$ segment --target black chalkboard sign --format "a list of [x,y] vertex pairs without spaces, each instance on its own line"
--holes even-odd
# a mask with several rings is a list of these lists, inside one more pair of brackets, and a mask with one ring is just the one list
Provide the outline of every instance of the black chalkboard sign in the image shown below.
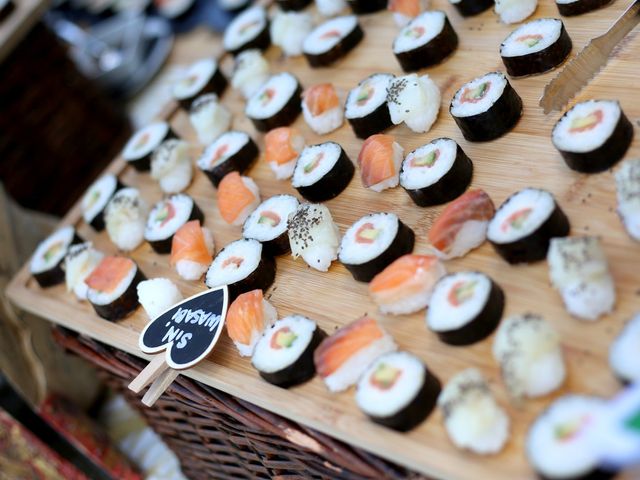
[[223,329],[228,303],[228,290],[225,285],[193,296],[170,308],[148,324],[141,333],[139,339],[139,346],[142,351],[149,354],[157,353],[166,349],[166,362],[170,368],[179,370],[190,368],[205,358],[211,351],[215,345]]

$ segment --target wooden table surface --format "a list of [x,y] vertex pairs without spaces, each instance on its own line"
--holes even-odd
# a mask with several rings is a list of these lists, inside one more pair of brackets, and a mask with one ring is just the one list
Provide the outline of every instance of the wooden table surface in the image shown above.
[[[439,478],[481,479],[526,479],[535,477],[524,456],[524,438],[531,421],[556,397],[571,392],[610,396],[620,388],[606,363],[608,345],[640,305],[640,246],[629,239],[615,213],[615,187],[612,172],[586,176],[569,170],[551,144],[550,132],[560,113],[545,116],[537,105],[542,89],[555,73],[511,81],[525,102],[524,116],[513,132],[496,141],[476,145],[465,141],[448,113],[448,104],[459,85],[483,73],[503,68],[498,53],[499,42],[513,29],[498,22],[491,10],[471,19],[462,19],[445,0],[433,0],[434,7],[446,10],[461,39],[459,50],[448,61],[428,71],[442,89],[442,107],[438,121],[429,133],[418,136],[402,126],[390,130],[407,152],[439,136],[448,136],[459,142],[475,164],[473,187],[486,189],[497,205],[513,192],[529,185],[550,189],[571,220],[573,235],[600,235],[617,286],[618,300],[615,312],[595,323],[583,323],[566,314],[559,296],[549,285],[547,263],[510,267],[486,244],[463,259],[447,262],[447,270],[480,269],[494,278],[505,290],[507,298],[505,316],[530,311],[544,315],[560,332],[568,367],[568,378],[562,389],[545,398],[514,403],[508,397],[491,354],[492,338],[463,349],[441,344],[424,326],[423,314],[398,317],[382,317],[368,298],[366,285],[355,282],[345,268],[336,262],[328,273],[319,273],[288,257],[279,257],[276,282],[268,294],[281,316],[296,312],[310,316],[329,332],[367,312],[381,321],[402,348],[420,356],[444,383],[462,369],[473,366],[481,369],[512,419],[511,438],[506,448],[498,455],[483,458],[455,449],[447,437],[440,412],[436,412],[416,429],[403,435],[372,424],[356,407],[352,390],[337,395],[329,393],[319,378],[299,387],[284,391],[262,381],[246,359],[241,359],[225,334],[209,359],[184,374],[197,380],[411,468]],[[30,278],[26,265],[10,286],[9,296],[21,307],[44,316],[57,323],[138,356],[137,335],[147,320],[142,310],[115,325],[98,318],[87,304],[79,303],[60,286],[41,291]],[[304,85],[332,80],[344,93],[367,75],[379,71],[401,73],[389,47],[397,30],[389,14],[384,13],[360,18],[366,38],[354,52],[330,69],[310,70],[302,58],[285,60],[274,46],[266,53],[275,71],[294,71]],[[416,254],[426,252],[426,233],[442,207],[418,209],[400,188],[380,193],[364,190],[357,174],[346,191],[327,203],[342,233],[360,216],[373,211],[395,211],[417,234]],[[637,29],[624,41],[605,70],[578,98],[617,98],[634,125],[640,118],[640,102],[634,85],[639,71],[640,38]],[[241,235],[241,229],[224,224],[216,207],[215,190],[199,171],[188,191],[205,212],[207,226],[213,229],[217,250]],[[589,39],[605,31],[627,5],[620,0],[602,11],[564,20],[577,52]],[[182,281],[169,267],[167,258],[154,254],[146,243],[131,254],[148,277],[167,276],[176,282],[185,295],[202,291],[202,283]],[[220,55],[219,38],[199,32],[180,43],[173,60],[186,63],[206,55]],[[139,187],[150,204],[162,197],[158,186],[145,174],[137,174],[119,158],[108,170],[119,174],[125,183]],[[296,124],[310,144],[331,139],[339,142],[354,160],[363,142],[355,138],[348,124],[328,136],[318,137],[299,118]],[[261,160],[249,173],[259,185],[263,199],[277,193],[296,193],[287,181],[275,181],[268,167]],[[235,114],[233,127],[247,130],[263,148],[262,138],[242,114],[243,103],[237,92],[227,91],[222,100]],[[104,233],[97,235],[81,221],[78,205],[65,217],[64,222],[78,225],[80,233],[106,252],[116,252]],[[180,135],[194,144],[194,155],[201,151],[184,112],[178,110],[166,115]],[[558,16],[554,5],[548,0],[543,0],[534,18]],[[637,134],[628,157],[640,155],[640,139]],[[639,478],[635,471],[621,478]],[[229,72],[229,58],[222,65]]]

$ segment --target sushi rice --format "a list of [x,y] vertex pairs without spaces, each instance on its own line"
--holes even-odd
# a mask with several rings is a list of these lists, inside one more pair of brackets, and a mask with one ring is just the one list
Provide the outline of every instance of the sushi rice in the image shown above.
[[531,16],[537,10],[538,0],[496,0],[495,8],[495,12],[503,23],[509,24],[518,23]]
[[609,351],[609,363],[613,372],[620,381],[624,383],[636,383],[640,381],[640,357],[638,354],[640,343],[640,314],[636,314],[632,319],[628,321],[611,345]]
[[189,144],[183,140],[172,139],[164,142],[157,148],[153,155],[151,163],[151,177],[159,182],[160,187],[163,192],[169,194],[178,193],[186,189],[191,182],[193,174],[192,160],[189,149]]
[[141,281],[137,286],[137,290],[138,300],[150,320],[155,319],[171,307],[181,302],[184,298],[175,284],[170,280],[166,278],[155,278]]
[[436,120],[440,109],[441,95],[439,88],[428,75],[419,76],[415,73],[405,76],[397,77],[390,81],[388,89],[387,100],[392,122],[396,125],[404,122],[414,133],[427,133]]
[[250,49],[242,52],[236,56],[234,69],[232,77],[232,87],[241,92],[244,98],[248,100],[266,81],[269,77],[269,64],[259,49]]
[[288,221],[288,232],[292,256],[295,260],[300,256],[311,267],[320,271],[328,271],[332,261],[336,260],[338,248],[340,241],[338,228],[334,222],[329,210],[325,205],[308,203],[299,205],[296,211],[290,214]]
[[144,240],[144,234],[148,212],[148,206],[138,190],[134,188],[125,188],[118,191],[113,197],[108,204],[105,211],[105,217],[106,229],[110,239],[115,244],[117,248],[123,251],[131,251],[137,248]]
[[71,245],[69,248],[64,260],[65,280],[68,293],[73,291],[76,296],[79,300],[87,300],[88,287],[84,281],[102,260],[105,254],[95,249],[94,249],[91,242],[86,242],[79,244]]
[[332,17],[338,15],[346,9],[347,5],[345,0],[315,0],[316,8],[320,14],[326,17]]
[[190,121],[197,134],[199,142],[203,145],[208,145],[230,128],[232,116],[229,110],[220,103],[217,95],[212,93],[198,96],[193,102],[189,114]]
[[312,19],[310,13],[290,11],[288,12],[278,11],[271,21],[270,30],[271,37],[273,44],[281,48],[284,54],[291,57],[302,55],[302,49],[303,43],[307,35],[312,31],[313,25]]
[[629,235],[635,240],[640,241],[640,158],[625,161],[615,175],[617,191],[617,196],[618,206],[617,210],[621,220]]

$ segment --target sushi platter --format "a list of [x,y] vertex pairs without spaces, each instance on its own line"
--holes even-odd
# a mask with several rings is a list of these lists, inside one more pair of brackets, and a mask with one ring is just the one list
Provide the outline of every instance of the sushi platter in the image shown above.
[[[615,172],[621,167],[596,166],[599,173],[583,174],[569,168],[554,143],[570,151],[573,143],[564,131],[551,135],[563,112],[544,115],[538,103],[545,87],[559,71],[517,78],[489,72],[506,72],[499,46],[519,25],[504,25],[490,8],[477,16],[462,17],[449,1],[432,0],[431,7],[447,13],[446,38],[457,37],[458,46],[436,65],[419,71],[430,76],[422,87],[440,89],[440,112],[428,133],[415,133],[415,117],[385,131],[394,139],[358,139],[348,122],[323,136],[327,126],[306,124],[307,110],[292,123],[308,145],[323,144],[317,158],[333,158],[342,170],[331,185],[303,184],[294,172],[293,183],[265,162],[265,131],[274,127],[255,104],[229,85],[218,103],[205,98],[187,113],[192,94],[187,90],[159,116],[171,126],[150,133],[160,140],[167,139],[156,156],[169,164],[177,155],[195,162],[214,139],[194,116],[202,114],[230,117],[232,130],[249,134],[234,137],[244,155],[260,157],[250,168],[243,166],[243,176],[223,171],[194,169],[193,180],[179,172],[166,176],[139,171],[144,160],[116,158],[106,172],[118,177],[105,188],[136,187],[117,191],[125,202],[145,201],[150,207],[163,198],[163,191],[183,191],[194,200],[173,205],[190,219],[205,220],[197,235],[212,235],[217,256],[205,277],[172,265],[175,245],[154,237],[126,254],[136,263],[110,257],[111,266],[132,279],[165,277],[176,285],[162,292],[177,302],[213,286],[217,263],[237,261],[230,251],[247,256],[260,245],[257,240],[243,239],[243,226],[229,210],[223,203],[243,189],[259,193],[261,201],[286,194],[323,204],[289,216],[290,243],[313,241],[307,233],[331,215],[343,240],[340,259],[332,262],[319,253],[312,260],[328,268],[314,268],[288,254],[276,256],[273,284],[273,258],[253,283],[260,289],[289,331],[308,336],[316,352],[318,376],[288,389],[292,379],[256,370],[253,365],[269,368],[269,361],[257,356],[264,343],[259,341],[254,358],[242,357],[225,331],[210,355],[196,366],[180,373],[430,477],[453,479],[536,479],[527,451],[527,434],[535,419],[556,399],[571,393],[611,398],[622,387],[609,366],[609,346],[640,309],[640,244],[629,236],[617,212]],[[435,308],[402,315],[382,314],[374,300],[383,275],[348,244],[373,244],[381,230],[391,225],[397,232],[392,244],[398,253],[430,254],[431,227],[456,196],[469,202],[508,203],[496,213],[516,225],[522,212],[511,205],[533,205],[525,215],[546,215],[550,236],[594,236],[600,240],[551,242],[552,270],[545,259],[548,250],[522,252],[489,225],[489,240],[460,258],[437,262],[433,275],[452,274],[448,286],[471,282],[486,288],[486,314],[496,320],[481,340],[474,343],[436,328]],[[361,336],[383,332],[384,349],[394,342],[400,352],[388,354],[387,363],[408,371],[426,365],[424,386],[445,392],[428,417],[405,433],[371,422],[382,406],[368,400],[375,387],[342,389],[346,376],[321,368],[341,353],[323,339],[355,321]],[[338,60],[323,52],[288,58],[274,45],[264,52],[275,85],[296,96],[313,85],[331,81],[342,103],[360,81],[377,73],[404,74],[391,46],[400,29],[389,12],[357,16],[359,27],[339,21],[329,33],[343,29],[351,51]],[[61,284],[41,289],[26,264],[13,280],[7,294],[19,307],[132,354],[149,359],[138,347],[138,338],[149,319],[142,307],[114,323],[99,317],[88,301],[80,301]],[[505,440],[498,453],[482,455],[457,448],[448,435],[443,411],[456,403],[455,385],[447,385],[454,376],[472,367],[480,371],[500,408]],[[636,132],[624,159],[640,158],[640,105],[636,85],[640,62],[640,29],[636,28],[619,44],[604,70],[569,105],[592,99],[618,101],[626,119],[618,143]],[[457,176],[433,198],[401,177],[402,187],[386,188],[356,164],[360,152],[370,148],[372,158],[385,148],[395,156],[401,147],[414,166],[449,155]],[[562,370],[550,395],[513,395],[516,389],[501,372],[499,360],[510,356],[512,348],[523,348],[542,332],[552,332]],[[606,286],[615,289],[615,305],[609,314],[608,297],[586,313],[567,301],[552,285],[562,273],[554,270],[575,247],[607,262]],[[564,25],[560,36],[573,42],[570,59],[592,38],[605,33],[629,4],[618,0],[600,10],[578,16],[560,17],[554,2],[542,0],[530,19],[561,18]],[[475,101],[508,78],[501,106],[506,135],[495,135],[495,127],[469,121],[469,112],[481,104]],[[61,222],[106,255],[120,254],[106,231],[98,232],[84,220],[80,201]],[[193,44],[181,59],[186,65],[206,57],[219,58],[222,74],[231,79],[234,58],[225,54],[221,38]],[[590,159],[574,153],[567,153],[575,170],[593,167]],[[525,324],[520,339],[506,335],[506,326]],[[600,112],[619,116],[616,102],[604,102]],[[531,73],[531,65],[513,60],[508,68]],[[408,113],[412,105],[401,104],[405,85],[397,85],[396,100]],[[289,346],[293,338],[274,335],[269,342]],[[372,363],[384,382],[393,371]],[[456,387],[479,381],[472,371]],[[100,281],[87,279],[89,300]],[[414,65],[417,57],[405,54],[402,65]],[[229,286],[231,301],[240,293],[235,282]],[[282,115],[291,115],[289,102],[282,98]],[[640,478],[637,469],[615,478]],[[564,409],[588,408],[577,400]],[[598,321],[580,320],[597,310]],[[133,296],[123,308],[136,309]],[[461,94],[460,87],[482,76]],[[65,230],[66,239],[70,244],[74,232]],[[268,247],[283,253],[275,240]],[[562,416],[561,403],[553,413]],[[220,76],[212,76],[221,90]],[[274,209],[284,207],[274,200]]]

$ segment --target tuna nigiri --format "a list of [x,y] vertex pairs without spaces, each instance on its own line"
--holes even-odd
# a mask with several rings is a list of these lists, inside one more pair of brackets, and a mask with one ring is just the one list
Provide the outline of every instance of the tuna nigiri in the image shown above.
[[265,136],[265,159],[274,173],[277,179],[287,179],[293,174],[297,158],[304,147],[305,143],[304,139],[295,128],[287,127],[281,127],[269,131]]
[[312,130],[320,135],[326,134],[340,127],[343,122],[343,109],[335,87],[329,83],[325,83],[311,86],[303,92],[302,109],[305,120]]
[[369,294],[380,309],[382,313],[396,315],[414,313],[428,306],[432,291],[437,281],[446,274],[445,268],[437,257],[431,256],[408,254],[399,258],[377,275],[373,279],[369,285]]
[[404,150],[395,140],[393,136],[384,134],[376,134],[371,136],[365,141],[359,154],[358,161],[361,171],[362,182],[364,186],[378,192],[388,188],[392,188],[397,186],[399,182],[399,171],[403,158]]
[[389,0],[388,7],[389,10],[394,13],[394,19],[397,25],[403,27],[410,21],[421,13],[426,7],[426,2],[423,0]]
[[219,184],[217,193],[218,207],[221,215],[226,222],[233,225],[242,225],[251,213],[260,203],[260,197],[258,187],[252,179],[241,175],[235,171],[226,175]]
[[276,310],[268,301],[263,298],[263,291],[258,289],[239,295],[236,299],[229,307],[226,319],[226,326],[228,335],[233,341],[241,356],[252,356],[256,345],[258,341],[266,329],[275,323],[277,316]]
[[317,373],[322,377],[329,390],[335,392],[346,390],[350,386],[356,383],[359,377],[376,358],[388,352],[395,351],[397,347],[392,337],[384,331],[374,319],[366,316],[341,328],[323,341],[316,350],[314,354],[314,361]]
[[436,254],[442,258],[449,259],[463,256],[471,250],[476,248],[485,242],[488,224],[495,214],[495,207],[490,197],[481,189],[469,191],[450,203],[442,212],[432,226],[428,234],[428,238]]
[[175,234],[172,241],[171,256],[171,265],[175,266],[178,273],[181,277],[187,280],[198,280],[203,274],[211,263],[214,249],[214,243],[212,233],[205,227],[201,227],[199,220],[193,220],[183,225]]

